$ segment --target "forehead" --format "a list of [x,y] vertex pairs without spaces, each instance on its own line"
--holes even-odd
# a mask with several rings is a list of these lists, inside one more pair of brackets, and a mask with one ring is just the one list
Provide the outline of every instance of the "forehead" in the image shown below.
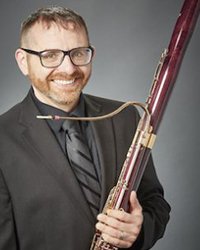
[[25,36],[25,39],[30,47],[31,46],[37,47],[37,49],[48,49],[53,48],[68,49],[70,48],[64,48],[61,46],[73,47],[88,46],[88,40],[86,32],[84,28],[77,25],[72,22],[68,22],[65,26],[55,23],[56,22],[47,23],[39,21],[34,24],[29,30]]

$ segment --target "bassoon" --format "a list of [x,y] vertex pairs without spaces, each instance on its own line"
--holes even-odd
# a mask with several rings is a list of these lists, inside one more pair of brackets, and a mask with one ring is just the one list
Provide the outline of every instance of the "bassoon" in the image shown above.
[[[129,105],[139,105],[144,111],[144,112],[138,124],[133,140],[129,149],[118,180],[116,185],[111,190],[103,209],[103,213],[106,213],[107,209],[123,209],[124,211],[128,211],[130,193],[133,190],[137,191],[152,149],[155,141],[157,132],[160,124],[176,80],[186,48],[194,29],[200,10],[200,0],[185,0],[175,25],[168,48],[163,51],[154,75],[148,97],[145,103],[128,102],[123,105],[117,110],[107,115],[96,117],[76,118],[70,117],[50,116],[36,116],[40,119],[63,119],[80,120],[93,121],[103,119],[115,115]],[[104,241],[100,231],[96,230],[90,249],[91,250],[117,250],[118,248]]]
[[[174,86],[183,57],[188,43],[197,21],[200,10],[200,0],[185,0],[175,25],[168,48],[163,52],[155,72],[149,95],[144,105],[140,105],[145,110],[139,122],[135,135],[128,152],[118,180],[116,186],[111,190],[102,213],[106,213],[107,209],[122,209],[126,211],[128,210],[128,204],[131,190],[136,191],[140,183],[154,143],[158,129],[171,93]],[[90,250],[117,250],[118,248],[104,241],[104,240],[101,236],[101,232],[97,230],[94,236]]]

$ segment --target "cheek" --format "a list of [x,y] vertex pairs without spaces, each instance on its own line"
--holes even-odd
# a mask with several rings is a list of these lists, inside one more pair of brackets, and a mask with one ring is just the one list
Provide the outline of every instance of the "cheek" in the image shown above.
[[84,75],[86,80],[88,80],[91,74],[92,68],[91,64],[90,66],[89,64],[86,68],[82,69],[82,71]]
[[28,76],[31,78],[35,79],[39,79],[43,81],[46,80],[51,73],[51,70],[44,68],[40,63],[40,62],[32,60],[28,62]]

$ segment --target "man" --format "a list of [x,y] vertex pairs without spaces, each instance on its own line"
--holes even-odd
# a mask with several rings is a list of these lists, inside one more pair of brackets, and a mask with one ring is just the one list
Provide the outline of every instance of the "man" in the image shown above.
[[[41,120],[36,118],[37,115],[84,116],[97,116],[108,113],[120,106],[120,102],[105,99],[81,93],[90,78],[92,67],[92,62],[95,52],[89,41],[88,31],[84,21],[79,15],[71,10],[60,7],[50,7],[52,8],[41,9],[29,16],[27,20],[22,24],[20,40],[20,47],[16,52],[16,59],[22,73],[29,78],[32,87],[25,99],[0,117],[0,139],[1,143],[0,156],[0,250],[67,250],[89,250],[96,226],[105,241],[119,248],[140,249],[150,249],[161,236],[162,237],[169,218],[170,207],[163,197],[163,190],[157,178],[151,158],[149,161],[137,193],[132,192],[130,196],[130,210],[126,212],[117,210],[108,210],[106,215],[100,213],[96,220],[96,215],[101,211],[111,188],[115,185],[132,139],[138,120],[136,109],[129,108],[112,118],[96,122],[80,122],[80,136],[84,135],[91,155],[87,166],[92,165],[95,173],[95,188],[99,186],[99,191],[90,190],[90,184],[82,182],[76,172],[73,156],[76,149],[71,153],[67,141],[70,136],[70,129],[63,128],[71,122],[60,120]],[[88,198],[92,192],[96,193],[96,203]],[[88,171],[88,175],[93,175],[87,168],[84,173]],[[84,177],[89,181],[89,177]]]

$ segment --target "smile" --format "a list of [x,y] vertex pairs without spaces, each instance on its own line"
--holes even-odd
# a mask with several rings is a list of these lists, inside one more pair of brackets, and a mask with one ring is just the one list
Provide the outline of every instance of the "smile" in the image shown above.
[[53,80],[54,83],[61,85],[66,85],[73,84],[75,81],[75,79],[69,80],[60,80],[56,79],[58,80]]

